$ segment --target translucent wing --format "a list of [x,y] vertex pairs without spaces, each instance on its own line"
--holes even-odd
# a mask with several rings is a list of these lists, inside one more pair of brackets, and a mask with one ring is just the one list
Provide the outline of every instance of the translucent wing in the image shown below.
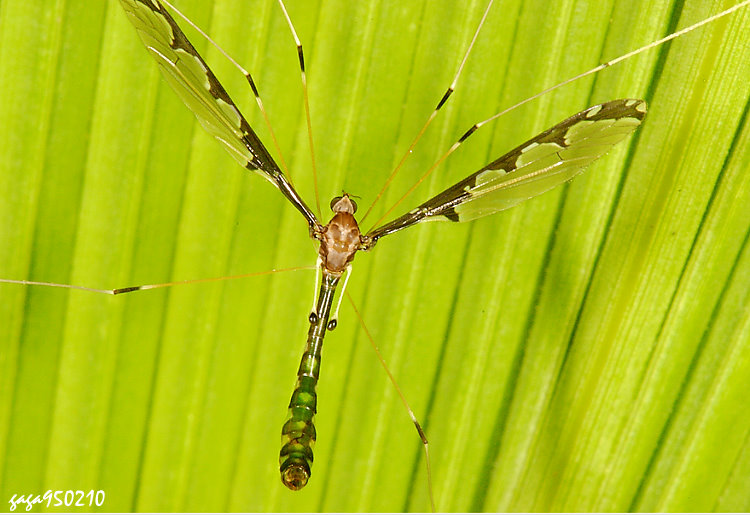
[[213,135],[242,166],[257,173],[275,185],[305,217],[310,225],[317,225],[317,220],[293,188],[211,70],[161,3],[157,0],[119,0],[143,43],[158,65],[168,83],[197,118],[206,131]]
[[605,154],[614,146],[630,134],[640,125],[647,111],[646,101],[633,99],[620,99],[591,107],[569,118],[540,134],[402,216],[389,223],[374,229],[367,234],[374,241],[383,236],[423,221],[441,220],[464,222],[492,214],[509,208],[523,201],[541,194],[581,173],[586,166]]

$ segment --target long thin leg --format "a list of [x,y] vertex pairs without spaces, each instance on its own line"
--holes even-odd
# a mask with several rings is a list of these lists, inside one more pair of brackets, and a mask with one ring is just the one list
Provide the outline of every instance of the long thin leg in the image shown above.
[[82,286],[48,282],[23,280],[5,279],[0,279],[0,283],[25,285],[28,286],[40,286],[79,290],[102,294],[117,295],[136,291],[149,290],[168,287],[177,285],[213,282],[252,277],[284,272],[289,272],[305,270],[312,270],[313,266],[307,266],[303,267],[294,267],[282,269],[274,269],[261,272],[256,272],[222,277],[195,279],[183,280],[163,283],[133,286],[110,289],[99,289]]
[[344,272],[345,276],[343,285],[340,292],[333,316],[331,318],[328,324],[328,330],[332,330],[337,327],[339,312],[344,293],[346,292],[346,288],[348,284],[349,279],[351,275],[352,266],[350,263],[346,268]]
[[431,510],[435,513],[436,509],[434,499],[431,470],[431,464],[429,454],[429,443],[425,433],[394,377],[390,371],[372,336],[365,323],[350,294],[346,292],[347,297],[359,321],[359,322],[388,377],[393,385],[417,432],[423,444],[427,470],[428,488],[431,506]]
[[294,39],[297,50],[303,90],[304,107],[306,116],[308,137],[311,158],[317,213],[321,217],[321,208],[318,181],[318,175],[314,148],[313,137],[308,90],[302,43],[299,38],[285,6],[282,0],[278,0],[280,6],[282,10]]
[[638,48],[559,83],[544,90],[471,126],[418,180],[411,188],[374,223],[372,227],[380,225],[396,207],[400,205],[442,162],[454,152],[475,132],[482,127],[507,113],[516,109],[548,93],[585,77],[593,74],[627,59],[663,44],[720,18],[726,16],[739,9],[750,4],[750,0],[744,0],[743,2],[663,38]]
[[[176,14],[192,27],[213,46],[236,68],[243,74],[248,82],[267,126],[275,148],[279,157],[281,168],[291,183],[291,178],[288,167],[285,160],[276,136],[256,85],[250,73],[245,69],[234,59],[207,34],[172,4],[167,0],[161,0],[162,3],[166,5]],[[320,208],[318,204],[318,215],[320,215]]]
[[309,319],[312,324],[314,316],[316,320],[318,316],[317,310],[318,294],[318,286],[320,283],[320,279],[322,260],[320,257],[317,258],[315,269],[316,267],[316,273],[314,287],[313,303],[312,307],[310,311]]
[[[309,145],[311,157],[317,212],[317,216],[321,216],[321,209],[317,168],[314,147],[307,81],[302,44],[298,36],[285,6],[282,0],[278,1],[294,39],[297,51],[301,75]],[[161,0],[165,4],[203,36],[211,44],[231,63],[244,75],[250,86],[254,96],[263,116],[280,159],[282,169],[288,177],[290,174],[268,116],[256,85],[250,73],[235,60],[201,29],[167,0]]]
[[380,190],[360,221],[362,223],[390,185],[407,158],[411,153],[425,132],[428,127],[437,116],[439,111],[445,104],[455,90],[459,78],[462,72],[490,10],[495,0],[490,0],[477,27],[455,75],[450,85],[425,123],[409,146],[404,154]]

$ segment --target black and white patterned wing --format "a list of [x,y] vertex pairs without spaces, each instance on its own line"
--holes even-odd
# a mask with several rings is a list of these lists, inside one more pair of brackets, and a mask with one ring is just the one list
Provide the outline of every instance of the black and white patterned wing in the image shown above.
[[274,184],[303,215],[312,227],[318,224],[314,215],[293,188],[258,137],[249,125],[214,74],[161,3],[157,0],[119,0],[146,48],[157,63],[168,83],[197,118],[206,131],[215,137],[242,166],[257,173]]
[[457,222],[469,221],[507,209],[523,201],[541,194],[571,179],[629,135],[640,125],[647,111],[646,101],[634,99],[620,99],[591,107],[565,120],[528,141],[400,217],[369,232],[367,236],[374,242],[381,237],[423,221],[443,220]]

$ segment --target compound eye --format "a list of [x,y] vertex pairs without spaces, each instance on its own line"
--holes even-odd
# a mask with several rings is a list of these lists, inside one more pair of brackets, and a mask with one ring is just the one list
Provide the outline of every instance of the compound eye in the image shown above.
[[333,212],[340,213],[338,212],[354,214],[357,209],[356,203],[352,200],[350,196],[346,194],[338,197],[333,198],[331,202],[331,208]]
[[335,211],[335,206],[339,201],[343,199],[343,196],[339,196],[333,198],[330,203],[330,207],[332,211]]

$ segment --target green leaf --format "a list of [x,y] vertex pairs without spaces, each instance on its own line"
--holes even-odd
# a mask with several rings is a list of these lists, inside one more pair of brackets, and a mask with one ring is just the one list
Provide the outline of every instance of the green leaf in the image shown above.
[[[541,98],[476,133],[401,206],[407,210],[565,117],[596,103],[627,97],[647,99],[650,113],[637,133],[570,184],[498,215],[464,225],[427,224],[383,239],[372,252],[357,257],[348,289],[429,438],[436,505],[441,511],[745,511],[750,509],[750,403],[746,394],[750,375],[750,173],[748,7],[722,20]],[[426,470],[419,439],[346,300],[337,329],[326,338],[319,389],[318,440],[310,483],[299,493],[285,490],[278,475],[279,436],[304,342],[314,287],[313,272],[296,272],[133,293],[116,297],[76,291],[5,284],[0,290],[0,497],[57,490],[105,491],[105,511],[428,511]],[[199,125],[162,79],[117,2],[10,0],[0,7],[0,221],[0,277],[110,288],[312,265],[316,255],[303,219],[271,185],[242,169]],[[362,214],[450,83],[485,3],[289,1],[288,9],[305,47],[322,205],[343,190],[356,194]],[[727,8],[731,1],[520,1],[495,4],[454,94],[363,227],[366,231],[470,125],[553,84]],[[254,75],[296,187],[312,207],[315,198],[293,38],[275,1],[185,1],[178,6]],[[270,150],[275,148],[242,75],[192,30],[185,30]]]

